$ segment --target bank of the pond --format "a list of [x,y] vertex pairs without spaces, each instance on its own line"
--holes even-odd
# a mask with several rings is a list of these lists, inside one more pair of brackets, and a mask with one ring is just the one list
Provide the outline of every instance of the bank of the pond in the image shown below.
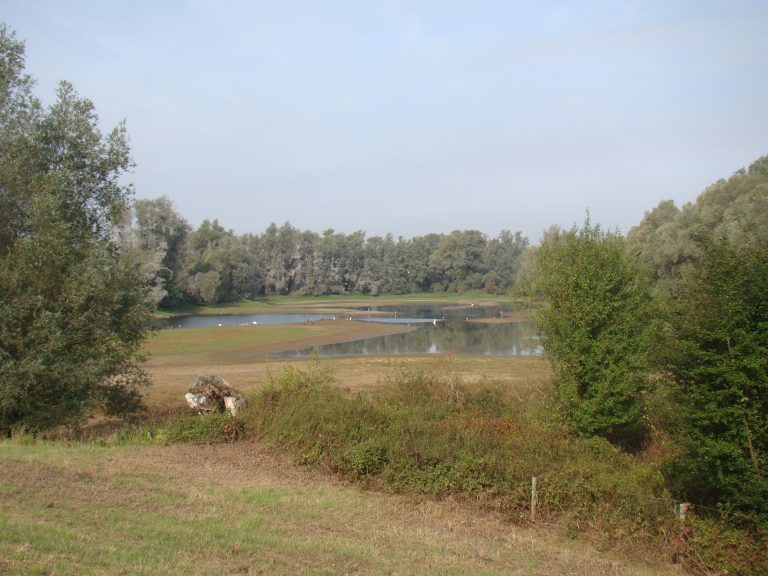
[[[154,384],[147,390],[147,402],[152,410],[183,409],[186,405],[182,397],[199,375],[210,374],[221,375],[244,392],[251,393],[261,388],[267,380],[269,372],[280,372],[285,366],[303,362],[295,359],[278,359],[267,353],[291,344],[299,348],[340,338],[358,338],[407,331],[409,326],[345,321],[315,323],[311,326],[299,325],[206,328],[202,329],[167,330],[156,332],[144,348],[151,355],[144,365]],[[543,358],[529,356],[439,355],[386,355],[336,358],[325,360],[332,364],[340,386],[356,391],[374,389],[393,372],[403,367],[422,370],[439,370],[452,369],[466,381],[493,380],[514,390],[546,387],[551,376],[549,365]]]
[[489,306],[509,303],[509,297],[505,295],[493,295],[480,291],[457,293],[422,293],[399,295],[384,295],[380,296],[360,295],[292,296],[273,296],[239,302],[204,306],[183,305],[172,309],[161,309],[156,312],[157,318],[167,318],[186,315],[248,314],[269,313],[298,313],[345,314],[355,316],[365,315],[367,308],[403,305],[439,305],[455,307],[475,306]]
[[468,321],[477,324],[515,324],[519,323],[532,322],[533,318],[532,314],[525,312],[515,311],[513,312],[505,313],[499,317],[479,318],[469,318]]
[[240,362],[281,350],[299,349],[332,343],[345,342],[411,331],[409,326],[351,321],[319,320],[298,324],[254,325],[236,325],[176,330],[161,330],[153,333],[143,350],[157,360],[180,355],[187,361],[196,362],[208,362],[214,354],[218,362]]

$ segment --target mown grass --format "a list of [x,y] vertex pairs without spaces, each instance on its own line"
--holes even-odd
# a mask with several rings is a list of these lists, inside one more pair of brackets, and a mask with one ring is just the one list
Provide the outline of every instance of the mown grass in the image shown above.
[[[38,489],[34,492],[4,483],[0,485],[4,498],[13,499],[13,504],[0,511],[0,569],[9,574],[212,574],[233,573],[336,574],[340,565],[371,562],[370,555],[353,544],[347,545],[330,535],[327,539],[298,537],[290,532],[289,524],[297,521],[305,504],[313,512],[311,498],[299,499],[289,490],[215,490],[215,485],[187,486],[140,472],[117,477],[63,469],[41,463],[30,465],[8,463],[15,471],[31,479]],[[41,475],[59,478],[56,482],[42,481]],[[49,446],[48,453],[57,454],[59,450]],[[66,487],[69,491],[62,493],[58,486]]]
[[554,574],[569,573],[650,575],[664,571],[661,566],[644,567],[574,542],[559,540],[546,533],[518,532],[497,516],[478,515],[438,503],[420,503],[380,493],[360,491],[322,476],[309,476],[258,452],[258,446],[247,443],[219,445],[147,447],[132,445],[104,447],[89,443],[0,441],[0,574],[92,575],[350,574]]

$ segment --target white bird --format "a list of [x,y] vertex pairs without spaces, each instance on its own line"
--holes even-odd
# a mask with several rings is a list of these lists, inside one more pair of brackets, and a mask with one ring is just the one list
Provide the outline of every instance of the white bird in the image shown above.
[[436,326],[437,324],[437,320],[435,319],[433,319],[433,325]]

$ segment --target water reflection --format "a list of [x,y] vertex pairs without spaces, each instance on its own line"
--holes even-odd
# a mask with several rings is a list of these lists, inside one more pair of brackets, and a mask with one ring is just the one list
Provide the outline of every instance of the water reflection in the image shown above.
[[[536,355],[541,353],[535,325],[531,322],[504,323],[500,322],[511,312],[508,306],[439,306],[410,305],[361,308],[355,319],[370,322],[398,323],[411,326],[414,330],[404,333],[381,336],[350,342],[327,345],[305,350],[279,352],[273,355],[280,358],[301,358],[316,354],[321,356],[387,355],[439,354],[450,353],[497,356]],[[238,314],[240,315],[186,316],[160,321],[160,328],[190,328],[247,324],[263,325],[332,320],[337,317],[329,314]],[[470,321],[479,319],[493,319],[490,323]]]
[[417,325],[411,332],[381,336],[358,341],[326,345],[309,349],[282,352],[274,355],[281,358],[303,358],[315,354],[322,357],[333,356],[368,355],[398,355],[456,353],[463,354],[504,356],[523,355],[536,355],[540,353],[535,325],[530,322],[503,324],[486,324],[461,321],[441,321],[435,325],[430,323]]
[[424,323],[443,320],[465,320],[484,318],[496,318],[501,319],[510,313],[510,306],[501,304],[487,306],[476,306],[472,305],[454,306],[419,305],[384,306],[363,308],[363,312],[383,313],[388,316],[378,316],[374,315],[363,318],[370,321],[406,323]]

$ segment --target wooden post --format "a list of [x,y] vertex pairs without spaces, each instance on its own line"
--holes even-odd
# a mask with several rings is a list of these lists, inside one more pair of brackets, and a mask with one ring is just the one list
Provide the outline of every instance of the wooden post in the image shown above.
[[535,521],[536,519],[537,492],[537,478],[532,476],[531,491],[531,521]]
[[692,507],[691,503],[683,502],[679,504],[678,511],[678,518],[681,523],[685,523],[688,513]]

